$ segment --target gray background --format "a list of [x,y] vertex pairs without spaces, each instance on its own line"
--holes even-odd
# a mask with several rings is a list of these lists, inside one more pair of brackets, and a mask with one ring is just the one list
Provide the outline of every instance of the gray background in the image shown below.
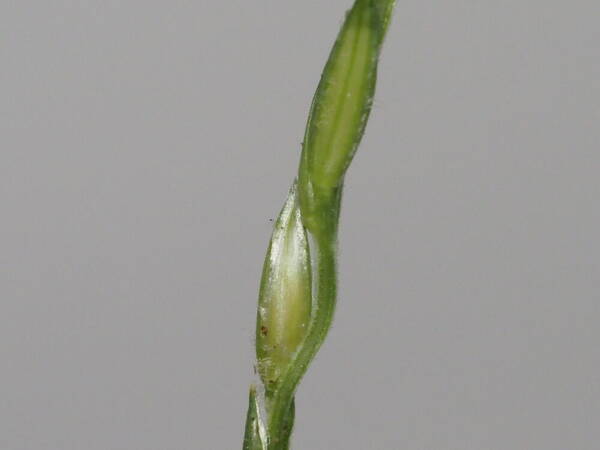
[[[296,169],[307,109],[321,69],[349,0],[44,1],[0,1],[1,40],[0,204],[0,448],[4,450],[214,450],[240,448],[252,361],[252,340],[258,279],[271,226]],[[368,132],[348,176],[342,223],[339,309],[330,337],[299,390],[295,448],[301,450],[567,450],[595,450],[600,440],[600,295],[600,203],[600,33],[598,0],[404,1],[399,3],[381,63],[379,88]]]

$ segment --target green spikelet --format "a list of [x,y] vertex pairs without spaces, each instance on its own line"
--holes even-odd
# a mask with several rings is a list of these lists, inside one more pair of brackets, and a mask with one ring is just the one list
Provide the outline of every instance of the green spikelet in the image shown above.
[[370,112],[375,89],[378,58],[394,5],[394,0],[356,0],[348,13],[331,52],[311,105],[303,146],[298,177],[276,222],[263,268],[258,307],[256,337],[257,372],[263,385],[262,396],[251,388],[243,450],[288,450],[295,414],[294,397],[297,386],[326,337],[332,321],[336,303],[337,283],[337,231],[344,177],[363,135]]
[[303,227],[298,204],[295,184],[291,189],[285,204],[276,222],[265,260],[259,296],[256,336],[257,368],[268,396],[276,390],[282,376],[287,370],[292,359],[307,333],[310,317],[312,299],[311,294],[311,266],[306,231]]

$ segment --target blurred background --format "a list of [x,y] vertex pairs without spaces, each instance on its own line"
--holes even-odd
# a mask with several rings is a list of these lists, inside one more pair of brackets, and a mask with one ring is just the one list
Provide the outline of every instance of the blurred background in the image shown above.
[[[254,1],[9,1],[0,2],[0,448],[8,450],[216,450],[241,448],[248,385],[252,378],[253,338],[258,283],[270,230],[296,171],[307,111],[323,65],[350,0]],[[299,388],[294,449],[505,450],[593,450],[600,439],[600,293],[600,178],[600,6],[597,1],[513,0],[493,2],[400,0],[383,52],[377,98],[364,141],[347,176],[340,239],[340,293],[336,319],[328,340]]]

